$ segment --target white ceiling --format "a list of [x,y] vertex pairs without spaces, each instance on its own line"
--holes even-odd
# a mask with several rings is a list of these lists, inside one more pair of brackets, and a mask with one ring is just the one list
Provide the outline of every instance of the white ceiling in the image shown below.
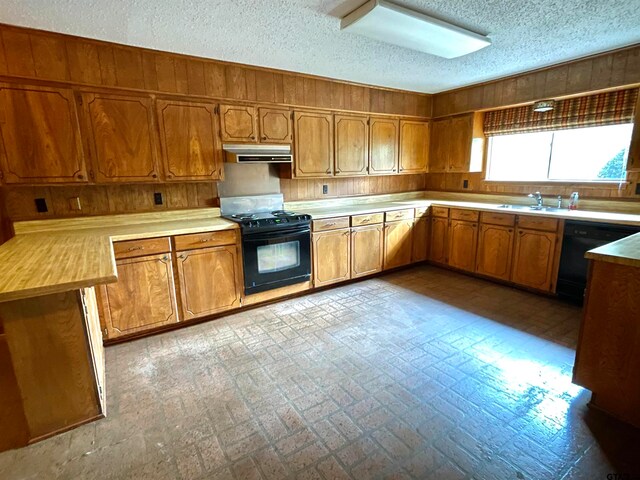
[[363,0],[13,0],[0,0],[0,22],[49,30],[155,49],[308,73],[364,83],[432,93],[492,79],[631,44],[640,42],[640,4],[634,0],[395,0],[398,4],[415,9],[491,37],[494,45],[463,57],[449,60],[389,45],[341,31],[339,18],[361,4]]

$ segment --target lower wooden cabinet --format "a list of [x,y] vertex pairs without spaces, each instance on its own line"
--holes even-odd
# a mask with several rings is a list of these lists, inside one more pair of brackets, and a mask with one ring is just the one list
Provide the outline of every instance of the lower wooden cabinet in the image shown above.
[[513,227],[485,224],[480,225],[476,265],[476,272],[480,274],[507,281],[509,280],[512,260],[514,232]]
[[349,228],[344,229],[330,230],[312,234],[313,253],[313,268],[314,286],[319,287],[347,280],[351,277],[351,232]]
[[383,267],[383,247],[384,237],[382,224],[375,225],[356,227],[352,229],[351,236],[351,278],[357,278],[373,274],[381,271]]
[[427,260],[429,252],[430,236],[430,223],[428,218],[421,218],[414,221],[413,230],[412,257],[412,262],[419,262]]
[[514,283],[544,291],[551,291],[554,268],[554,262],[556,255],[556,244],[558,237],[555,232],[545,232],[518,228],[515,241],[511,279]]
[[178,253],[176,263],[182,308],[182,319],[189,319],[204,316],[239,307],[241,299],[242,289],[240,269],[236,244],[224,246],[184,251]]
[[117,260],[118,282],[101,286],[98,290],[102,312],[102,318],[107,338],[114,338],[177,322],[179,320],[176,301],[172,261],[169,253]]
[[430,245],[430,250],[429,259],[433,262],[443,264],[447,264],[447,252],[449,221],[447,217],[437,217],[433,216],[431,220]]
[[475,267],[478,230],[477,223],[461,220],[451,220],[449,228],[448,243],[448,262],[451,267],[467,271],[474,271]]
[[394,222],[387,222],[384,227],[385,231],[384,240],[384,269],[389,269],[411,264],[412,255],[413,219]]

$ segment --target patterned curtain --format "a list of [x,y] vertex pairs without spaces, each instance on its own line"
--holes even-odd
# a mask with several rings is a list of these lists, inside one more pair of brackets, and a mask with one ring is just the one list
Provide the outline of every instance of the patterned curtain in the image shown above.
[[554,110],[546,112],[534,112],[532,105],[485,112],[484,119],[484,134],[490,136],[578,128],[627,123],[632,123],[639,88],[629,89],[573,98],[555,102]]

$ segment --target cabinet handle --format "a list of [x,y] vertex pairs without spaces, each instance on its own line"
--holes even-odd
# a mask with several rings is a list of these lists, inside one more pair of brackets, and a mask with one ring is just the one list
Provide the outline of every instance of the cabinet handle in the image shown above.
[[162,260],[166,262],[167,261],[169,260],[168,256],[166,255],[162,257]]
[[511,233],[513,232],[513,229],[508,229],[508,232]]
[[213,239],[209,238],[204,238],[206,239],[201,239],[200,241],[201,243],[205,243],[210,241]]
[[132,252],[130,251],[142,250],[145,248],[142,246],[135,246],[133,247],[129,247],[127,251]]
[[183,254],[181,254],[177,257],[182,260],[185,259],[185,255]]
[[156,178],[159,176],[155,173],[153,173],[152,176],[152,178]]
[[332,173],[330,168],[326,170],[326,174],[331,174]]
[[336,223],[334,222],[330,223],[327,223],[323,226],[327,227],[336,225]]
[[364,218],[366,219],[362,219],[361,222],[364,223],[368,223],[370,220],[370,218]]
[[262,140],[267,140],[267,136],[262,136]]
[[399,171],[402,172],[403,170],[402,166],[401,168],[400,166]]
[[475,228],[476,226],[477,228],[477,224],[474,223],[474,224],[471,225]]
[[78,174],[77,177],[77,179],[82,180],[84,179],[84,176],[82,174]]
[[253,140],[255,140],[255,135],[252,135],[250,138]]
[[347,231],[342,234],[345,236],[346,236],[350,234],[352,232],[349,231]]

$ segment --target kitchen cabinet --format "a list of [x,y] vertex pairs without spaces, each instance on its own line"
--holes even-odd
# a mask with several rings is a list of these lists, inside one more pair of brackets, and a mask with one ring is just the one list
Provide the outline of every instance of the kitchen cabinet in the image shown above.
[[428,122],[400,120],[399,172],[405,174],[423,173],[427,171],[429,151],[429,126]]
[[482,128],[482,113],[471,113],[458,116],[433,120],[431,127],[431,138],[429,160],[429,172],[434,173],[450,172],[455,173],[474,171],[479,171],[482,167],[482,150],[484,138]]
[[222,104],[219,106],[220,124],[220,129],[222,141],[229,142],[254,143],[258,141],[258,130],[257,111],[254,106],[236,105],[226,105]]
[[206,103],[184,102],[169,100],[157,100],[157,108],[162,156],[166,180],[172,181],[197,180],[220,180],[222,176],[222,156],[221,147],[218,137],[218,127],[214,104]]
[[551,291],[557,238],[556,232],[550,232],[531,230],[518,226],[516,232],[511,279],[513,283],[543,291]]
[[448,245],[448,264],[452,267],[471,272],[475,270],[476,250],[477,246],[478,228],[478,224],[469,221],[452,219],[449,226]]
[[292,124],[291,120],[292,114],[289,110],[270,108],[259,108],[259,119],[260,141],[266,143],[282,143],[287,144],[292,142]]
[[159,176],[159,157],[152,101],[151,97],[87,93],[82,96],[86,121],[86,134],[92,156],[93,174],[96,182],[141,182],[156,181]]
[[104,329],[104,337],[109,339],[140,332],[165,325],[175,323],[179,320],[176,301],[172,261],[169,252],[132,258],[127,258],[116,261],[118,273],[118,282],[100,286],[98,291]]
[[384,270],[407,265],[411,263],[412,259],[413,219],[389,222],[385,223],[384,228]]
[[638,98],[635,108],[635,112],[632,136],[628,152],[627,171],[640,172],[640,95]]
[[294,177],[330,177],[333,173],[334,145],[333,115],[316,112],[295,111],[294,116],[294,166],[293,173]]
[[357,278],[373,274],[381,271],[383,267],[383,247],[384,241],[383,228],[383,224],[379,224],[362,226],[352,228],[351,235],[351,252],[352,256],[351,267],[351,278]]
[[314,286],[319,287],[347,280],[351,277],[351,248],[350,229],[346,229],[328,230],[312,234],[312,240],[313,250],[312,254],[313,260],[313,268]]
[[447,250],[449,222],[448,218],[446,217],[433,216],[431,220],[430,252],[429,258],[433,263],[447,264]]
[[337,115],[337,113],[334,117],[335,147],[335,164],[334,171],[336,176],[358,176],[367,174],[369,131],[368,118],[363,116]]
[[400,123],[398,119],[371,116],[369,123],[369,155],[368,174],[373,175],[389,175],[397,173],[398,169],[399,153],[399,141]]
[[177,253],[176,260],[182,307],[182,318],[186,320],[200,317],[239,307],[242,291],[242,285],[238,252],[236,244],[214,247],[188,250]]
[[510,274],[513,251],[514,228],[509,226],[485,224],[481,224],[479,232],[478,248],[477,252],[476,273],[507,281],[509,280]]
[[12,184],[84,183],[88,181],[87,172],[75,100],[71,90],[31,86],[0,84],[0,169],[5,183]]
[[412,262],[421,262],[427,260],[429,251],[430,223],[429,218],[419,218],[414,221],[413,230],[412,257]]

